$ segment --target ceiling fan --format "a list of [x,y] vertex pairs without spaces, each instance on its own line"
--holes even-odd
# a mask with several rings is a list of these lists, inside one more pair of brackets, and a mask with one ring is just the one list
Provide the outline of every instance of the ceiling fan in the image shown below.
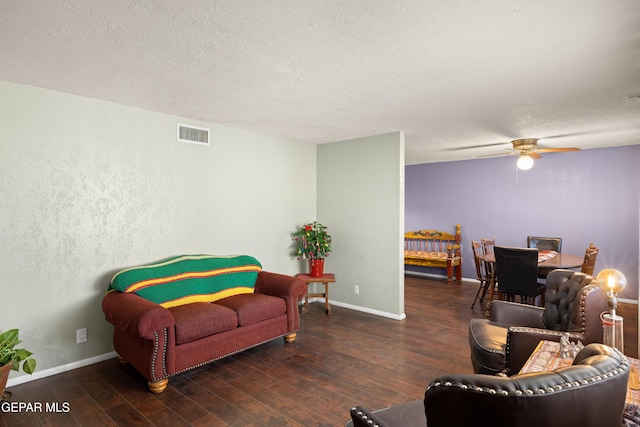
[[534,138],[524,138],[511,141],[512,145],[513,145],[512,152],[506,154],[520,154],[517,163],[518,168],[522,170],[528,170],[533,166],[534,160],[543,157],[538,153],[561,152],[580,151],[580,148],[537,148],[538,139]]

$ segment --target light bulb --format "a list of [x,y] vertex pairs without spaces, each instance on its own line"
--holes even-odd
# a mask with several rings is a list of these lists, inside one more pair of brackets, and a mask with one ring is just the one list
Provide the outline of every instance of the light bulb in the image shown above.
[[525,154],[524,154],[519,157],[519,158],[517,162],[517,167],[522,170],[529,170],[533,166],[534,160],[529,155]]
[[625,288],[627,284],[627,280],[625,276],[619,271],[615,269],[604,269],[597,274],[596,280],[601,288],[606,292],[610,292],[616,295],[620,292]]

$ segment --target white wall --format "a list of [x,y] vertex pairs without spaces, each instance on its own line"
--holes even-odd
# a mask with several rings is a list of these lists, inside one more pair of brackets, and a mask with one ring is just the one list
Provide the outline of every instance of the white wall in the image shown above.
[[[316,146],[226,127],[7,82],[0,82],[0,251],[2,330],[19,327],[24,346],[35,353],[39,372],[112,352],[112,330],[105,320],[100,305],[110,278],[118,269],[183,253],[254,254],[267,270],[293,274],[299,272],[299,263],[290,255],[292,244],[290,234],[307,218],[316,217]],[[212,128],[212,145],[208,147],[176,142],[176,122]],[[75,344],[75,329],[88,327],[88,343]]]
[[[336,273],[336,283],[330,287],[330,297],[336,304],[399,319],[404,318],[404,280],[403,257],[404,207],[404,134],[400,132],[337,142],[318,146],[318,220],[328,227],[333,240],[332,253],[325,262],[325,270]],[[353,293],[353,285],[358,285],[360,289],[358,296]]]

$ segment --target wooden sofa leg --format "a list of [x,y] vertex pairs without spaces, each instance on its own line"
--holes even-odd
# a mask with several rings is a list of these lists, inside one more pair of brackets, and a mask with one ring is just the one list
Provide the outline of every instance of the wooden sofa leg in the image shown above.
[[284,336],[285,343],[293,343],[295,340],[297,335],[296,331],[291,333]]
[[126,365],[129,363],[122,357],[123,356],[118,355],[118,359],[121,364]]
[[155,382],[153,382],[149,381],[148,384],[150,391],[154,393],[162,393],[167,387],[168,383],[168,379],[166,378],[159,381]]

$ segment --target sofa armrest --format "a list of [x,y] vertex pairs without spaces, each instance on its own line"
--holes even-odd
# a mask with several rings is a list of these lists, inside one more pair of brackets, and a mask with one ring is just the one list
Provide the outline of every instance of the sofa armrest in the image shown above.
[[[507,332],[506,351],[506,363],[508,375],[513,375],[518,373],[522,368],[541,340],[560,342],[561,338],[566,332],[524,327],[510,327]],[[576,342],[582,339],[582,334],[576,333],[569,333],[570,340]]]
[[543,320],[544,308],[535,306],[503,301],[492,301],[490,319],[493,322],[517,326],[525,326],[535,328],[543,328]]
[[298,307],[298,302],[306,293],[307,289],[306,282],[296,277],[292,276],[263,271],[259,271],[255,286],[255,293],[268,295],[282,298],[285,300],[287,309],[287,331],[291,334],[286,342],[292,342],[295,337],[295,332],[300,328],[300,319]]
[[122,329],[130,333],[136,334],[146,339],[154,339],[154,331],[159,331],[166,328],[172,329],[174,325],[174,321],[173,317],[167,309],[153,302],[147,300],[131,293],[123,293],[116,291],[111,291],[105,295],[102,304],[102,308],[107,321],[111,323],[118,328]]
[[370,427],[374,426],[383,427],[389,427],[389,425],[377,417],[375,413],[367,411],[361,405],[356,407],[352,408],[350,412],[351,416],[351,425],[354,427]]
[[306,283],[301,279],[292,276],[264,271],[259,271],[255,286],[255,292],[257,293],[280,297],[283,298],[290,298],[297,302],[300,298],[306,294]]

